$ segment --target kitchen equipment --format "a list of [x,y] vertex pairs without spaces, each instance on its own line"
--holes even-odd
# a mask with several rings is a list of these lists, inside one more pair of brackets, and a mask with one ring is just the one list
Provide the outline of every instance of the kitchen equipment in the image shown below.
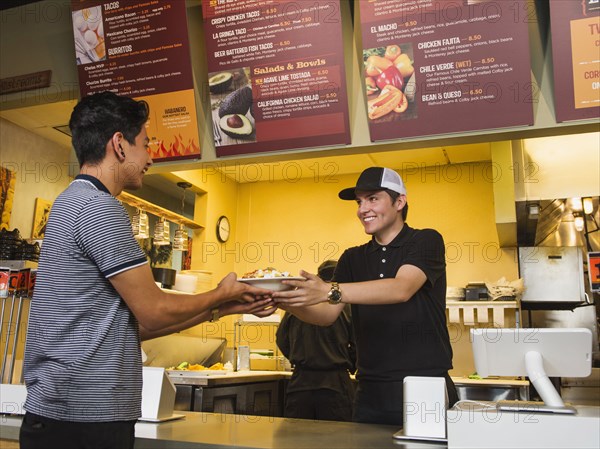
[[465,301],[479,301],[481,300],[485,301],[489,299],[488,290],[484,282],[470,282],[465,289]]
[[171,289],[175,283],[177,274],[176,270],[167,268],[152,268],[153,276],[156,282],[160,282],[163,289],[164,288]]
[[519,265],[520,275],[523,279],[525,288],[522,298],[523,303],[581,303],[585,301],[582,251],[580,247],[520,247],[519,252]]

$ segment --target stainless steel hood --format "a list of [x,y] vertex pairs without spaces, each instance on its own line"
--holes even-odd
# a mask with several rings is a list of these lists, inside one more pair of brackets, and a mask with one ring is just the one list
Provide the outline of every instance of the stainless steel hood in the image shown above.
[[[516,201],[517,227],[517,241],[519,247],[528,246],[570,247],[576,246],[585,248],[589,251],[600,251],[600,232],[597,227],[600,222],[599,197],[590,197],[593,205],[593,214],[585,214],[571,198],[565,198],[549,200],[531,201]],[[578,216],[582,218],[584,226],[582,230],[577,230],[575,221]]]

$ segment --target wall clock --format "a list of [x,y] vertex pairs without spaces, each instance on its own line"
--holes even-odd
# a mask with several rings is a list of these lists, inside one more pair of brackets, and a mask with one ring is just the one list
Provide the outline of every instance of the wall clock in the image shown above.
[[225,243],[229,238],[231,229],[229,219],[225,216],[221,216],[217,221],[216,234],[219,241]]

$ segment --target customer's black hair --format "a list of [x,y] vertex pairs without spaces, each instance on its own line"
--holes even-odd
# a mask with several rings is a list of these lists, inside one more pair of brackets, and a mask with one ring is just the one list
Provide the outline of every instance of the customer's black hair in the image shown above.
[[[389,189],[384,189],[390,196],[392,200],[392,205],[397,200],[400,195],[400,193],[394,191]],[[405,223],[407,217],[408,211],[408,203],[406,202],[404,207],[402,210],[402,218]]]
[[69,124],[72,135],[72,143],[80,165],[86,164],[94,164],[102,161],[105,157],[106,145],[116,132],[121,132],[129,144],[135,144],[135,139],[147,122],[149,114],[148,104],[144,101],[137,101],[128,97],[120,96],[110,91],[106,91],[84,97],[74,108]]

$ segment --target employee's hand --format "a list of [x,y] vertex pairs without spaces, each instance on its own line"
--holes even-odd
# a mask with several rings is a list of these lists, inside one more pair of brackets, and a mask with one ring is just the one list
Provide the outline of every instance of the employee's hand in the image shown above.
[[223,316],[237,314],[252,314],[261,318],[269,316],[273,314],[277,310],[277,306],[271,298],[266,298],[262,299],[258,299],[252,303],[233,301],[227,302],[219,306],[220,314]]
[[270,298],[272,293],[270,290],[255,287],[248,284],[237,281],[237,275],[232,272],[223,278],[219,283],[217,288],[223,299],[222,303],[230,301],[238,301],[251,303],[258,299]]
[[305,281],[289,280],[283,280],[282,282],[293,287],[293,289],[284,291],[273,292],[273,298],[276,303],[281,304],[282,308],[289,310],[289,308],[307,306],[317,304],[327,300],[327,295],[330,290],[330,285],[322,280],[317,276],[302,270],[299,276],[305,277]]

